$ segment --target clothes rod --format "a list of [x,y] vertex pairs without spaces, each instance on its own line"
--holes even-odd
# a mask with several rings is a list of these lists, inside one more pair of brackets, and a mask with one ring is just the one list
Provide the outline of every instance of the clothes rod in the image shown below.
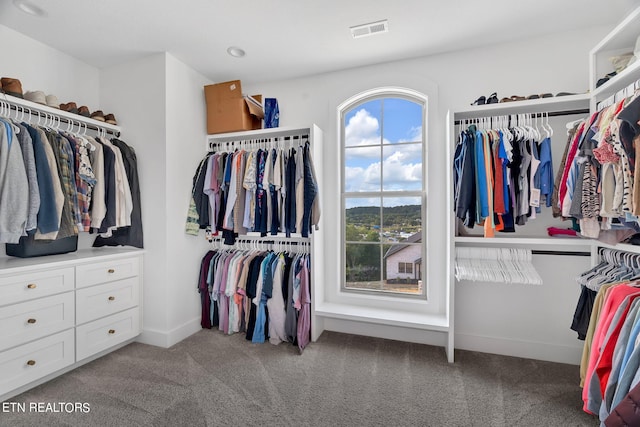
[[457,125],[468,123],[472,123],[479,120],[487,118],[499,117],[506,116],[516,116],[521,114],[533,117],[556,117],[583,114],[587,114],[591,111],[588,109],[575,109],[571,110],[556,111],[545,113],[518,113],[500,114],[477,117],[467,119],[457,120],[454,122],[456,126]]
[[304,139],[310,137],[307,135],[296,135],[292,136],[277,137],[261,138],[251,138],[245,139],[241,138],[234,140],[217,141],[212,138],[209,140],[209,144],[212,146],[241,143],[264,143],[273,141],[277,142],[278,140],[291,141],[297,139]]
[[120,132],[109,128],[96,125],[86,122],[84,116],[80,116],[76,119],[74,119],[51,113],[41,111],[34,108],[21,106],[15,104],[11,101],[1,100],[7,105],[9,109],[15,111],[19,114],[28,114],[31,116],[38,116],[46,119],[49,117],[55,118],[55,123],[62,123],[66,125],[77,126],[88,129],[113,135],[116,137],[120,137]]
[[591,252],[577,251],[564,251],[542,250],[531,250],[532,254],[537,255],[550,255],[573,256],[585,256],[583,257],[591,256]]

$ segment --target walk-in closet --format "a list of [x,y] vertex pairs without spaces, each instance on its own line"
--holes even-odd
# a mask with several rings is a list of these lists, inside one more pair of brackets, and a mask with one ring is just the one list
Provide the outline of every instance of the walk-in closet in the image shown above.
[[640,116],[640,1],[546,0],[516,5],[506,0],[446,2],[324,2],[306,4],[269,0],[243,8],[227,2],[111,2],[13,0],[0,3],[0,260],[0,426],[293,425],[554,425],[607,426],[640,425],[640,364],[637,290],[640,283]]

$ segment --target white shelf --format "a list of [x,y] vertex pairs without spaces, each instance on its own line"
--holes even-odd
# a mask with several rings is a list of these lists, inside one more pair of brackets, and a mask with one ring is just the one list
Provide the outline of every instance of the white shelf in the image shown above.
[[244,131],[216,134],[211,134],[207,135],[205,143],[205,150],[209,151],[212,144],[216,144],[228,142],[257,140],[271,138],[291,137],[305,135],[309,136],[313,128],[307,127],[279,127],[277,128],[273,128]]
[[33,112],[38,112],[50,115],[74,122],[79,122],[95,128],[112,131],[112,133],[121,133],[121,127],[80,115],[68,112],[58,109],[23,99],[9,95],[3,94],[0,97],[0,102],[3,101],[15,106],[19,106],[26,110],[27,115],[30,109]]
[[446,314],[436,314],[403,312],[335,303],[322,302],[321,304],[317,304],[315,310],[316,315],[322,317],[363,322],[413,328],[418,329],[445,332],[449,332],[449,322]]
[[590,98],[589,94],[579,94],[575,95],[571,95],[530,100],[516,101],[502,103],[473,106],[468,107],[462,110],[453,111],[454,120],[462,120],[483,117],[507,115],[533,113],[554,112],[580,110],[588,110],[589,106]]
[[640,254],[640,246],[639,246],[628,244],[621,243],[616,245],[612,245],[597,241],[595,244],[597,248],[606,248],[624,251],[632,253],[635,253]]
[[605,97],[613,94],[638,79],[637,72],[640,66],[637,60],[620,73],[598,88],[595,87],[598,80],[614,70],[613,64],[611,63],[610,58],[617,55],[633,52],[638,36],[640,36],[640,7],[634,10],[599,43],[590,51],[590,90],[597,101],[601,101]]
[[454,243],[459,244],[469,243],[480,244],[486,246],[513,245],[541,246],[550,245],[555,245],[572,246],[590,248],[593,244],[593,240],[580,238],[566,238],[544,237],[536,238],[524,237],[500,237],[490,238],[466,236],[459,236],[454,238]]
[[0,257],[0,273],[3,274],[10,272],[13,274],[22,271],[32,271],[36,268],[49,268],[51,263],[57,266],[75,265],[80,261],[88,260],[93,261],[107,260],[129,254],[138,254],[146,252],[142,249],[123,247],[101,247],[95,248],[83,249],[64,254],[25,258],[7,256],[5,257]]
[[598,103],[601,101],[632,84],[640,79],[640,60],[638,60],[630,65],[621,72],[599,87],[593,90],[593,95]]

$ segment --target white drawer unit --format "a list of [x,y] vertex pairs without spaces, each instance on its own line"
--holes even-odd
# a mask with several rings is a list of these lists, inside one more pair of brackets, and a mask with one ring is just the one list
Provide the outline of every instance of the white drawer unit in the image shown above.
[[68,267],[66,268],[59,268],[41,271],[36,271],[23,274],[11,275],[2,275],[0,269],[0,306],[24,301],[73,290],[74,288],[74,267]]
[[138,277],[131,278],[85,288],[78,289],[76,292],[76,324],[82,324],[138,305],[139,299],[139,282]]
[[142,250],[123,248],[94,248],[50,257],[22,258],[0,257],[0,403],[42,382],[55,377],[114,349],[135,338],[141,331]]
[[134,277],[139,275],[139,264],[137,258],[128,258],[124,259],[116,259],[108,261],[81,265],[76,267],[76,288],[79,288],[93,285],[122,279],[130,277]]
[[0,342],[3,348],[8,348],[56,333],[74,327],[74,292],[68,292],[63,294],[7,306],[0,308]]
[[63,332],[45,337],[41,339],[0,353],[0,396],[22,386],[53,373],[74,363],[74,333],[73,328]]
[[139,334],[139,311],[136,307],[129,310],[85,324],[76,328],[76,359],[79,361],[94,354],[132,338]]

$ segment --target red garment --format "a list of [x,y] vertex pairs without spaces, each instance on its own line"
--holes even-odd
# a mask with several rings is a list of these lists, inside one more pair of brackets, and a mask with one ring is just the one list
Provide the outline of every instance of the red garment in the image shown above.
[[577,236],[577,232],[575,230],[569,229],[563,229],[555,227],[548,227],[547,229],[549,237],[550,236],[562,235],[565,236]]
[[502,160],[499,156],[499,151],[500,141],[499,143],[499,137],[494,141],[493,154],[494,176],[495,176],[493,188],[494,196],[494,212],[498,214],[504,214],[506,210],[504,202],[504,180],[502,164]]
[[[586,122],[582,122],[577,131],[571,144],[570,148],[565,164],[559,189],[559,196],[558,201],[560,209],[562,210],[562,204],[564,200],[567,190],[566,184],[569,172],[572,164],[577,152],[578,148],[579,142],[585,129]],[[594,119],[592,118],[589,122],[590,122]]]
[[[640,289],[636,288],[638,293],[631,296],[625,309],[608,340],[601,349],[601,355],[596,365],[595,371],[600,381],[600,388],[602,396],[604,396],[607,384],[612,368],[612,362],[614,350],[619,336],[627,315],[635,298],[640,297]],[[615,307],[614,314],[617,309],[619,307]]]
[[[594,334],[589,357],[589,364],[587,368],[582,396],[584,404],[583,409],[586,412],[591,413],[587,408],[589,386],[592,376],[599,365],[602,376],[598,375],[599,380],[601,386],[601,390],[604,390],[610,373],[611,360],[617,339],[619,335],[622,324],[616,325],[615,338],[605,342],[606,337],[614,316],[617,309],[627,296],[632,295],[636,297],[640,296],[640,289],[626,284],[622,284],[614,286],[610,289],[603,304]],[[606,377],[604,382],[601,380]],[[607,364],[609,367],[607,372]]]

